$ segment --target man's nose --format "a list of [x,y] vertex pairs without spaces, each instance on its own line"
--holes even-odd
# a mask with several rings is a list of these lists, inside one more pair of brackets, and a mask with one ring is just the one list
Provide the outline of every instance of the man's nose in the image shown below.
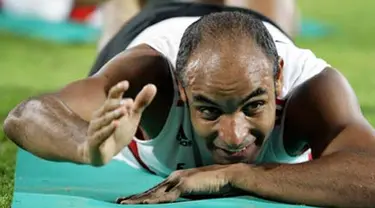
[[228,115],[222,116],[221,120],[219,123],[220,126],[219,131],[219,139],[220,139],[231,149],[239,149],[243,148],[245,144],[245,140],[247,137],[249,133],[249,127],[250,127],[248,122],[243,114],[244,113],[238,113],[234,115]]

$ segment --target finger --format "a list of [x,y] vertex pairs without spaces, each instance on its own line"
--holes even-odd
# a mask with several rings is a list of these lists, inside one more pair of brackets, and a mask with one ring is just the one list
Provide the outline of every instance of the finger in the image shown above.
[[[122,106],[128,106],[133,104],[133,100],[131,98],[128,98],[120,100],[118,99],[110,99],[106,101],[104,105],[100,108],[94,116],[94,118],[102,117],[104,115],[110,111],[116,110],[116,109],[121,107]],[[130,107],[127,107],[123,109],[127,109]]]
[[165,180],[161,183],[160,183],[152,188],[151,188],[146,191],[139,194],[132,195],[127,197],[122,197],[118,198],[116,203],[120,203],[121,201],[133,199],[137,199],[142,197],[149,196],[158,190],[159,190],[163,187],[165,187],[168,182],[169,181]]
[[103,116],[99,118],[95,119],[91,121],[90,126],[89,132],[91,133],[95,133],[95,132],[103,127],[108,125],[114,120],[119,118],[125,114],[125,109],[123,108],[119,108],[115,110],[107,113]]
[[136,195],[130,196],[133,197],[139,197],[137,198],[144,196],[155,193],[156,192],[159,190],[165,191],[168,186],[169,183],[171,183],[167,180],[164,180],[164,181],[160,183],[152,188],[142,193]]
[[112,111],[118,108],[122,105],[122,100],[116,99],[110,99],[106,100],[103,106],[96,111],[94,112],[93,116],[94,120],[95,118],[99,118],[106,114],[108,111]]
[[[129,88],[129,84],[128,81],[122,81],[124,82],[119,82],[119,83],[112,87],[108,93],[108,97],[106,101],[102,107],[93,113],[92,118],[95,118],[100,117],[106,112],[112,109],[117,108],[116,105],[121,105],[120,100],[122,97],[124,92]],[[115,102],[116,100],[117,102],[117,103]]]
[[111,88],[108,94],[108,98],[117,99],[118,99],[122,98],[123,94],[129,87],[129,82],[127,81],[124,81],[120,82]]
[[[172,201],[178,198],[179,194],[180,196],[180,190],[175,186],[179,184],[178,183],[177,181],[172,181],[166,180],[165,180],[161,183],[150,189],[142,193],[130,196],[117,199],[117,203],[127,204],[128,203],[134,204],[135,203],[145,203],[145,201],[149,201],[150,203],[167,202]],[[171,198],[165,195],[170,194]],[[172,197],[176,195],[177,194],[178,196],[174,197]],[[171,188],[174,187],[176,188]]]
[[105,108],[101,107],[97,110],[95,111],[94,111],[92,115],[91,120],[98,118],[101,116],[102,116],[103,112],[103,109]]
[[121,103],[122,105],[123,110],[124,108],[125,113],[127,113],[131,112],[131,111],[133,107],[134,103],[133,99],[129,98],[125,98],[127,99],[123,99]]
[[91,139],[92,139],[91,145],[96,147],[100,145],[107,139],[112,135],[116,128],[116,126],[115,122],[113,122],[108,125],[102,128],[98,131],[95,132]]
[[154,194],[137,198],[132,198],[118,199],[117,202],[119,204],[153,204],[164,203],[173,202],[177,200],[180,195],[179,191],[178,190],[174,190],[176,191],[165,193],[159,192],[156,194]]
[[167,185],[165,191],[166,192],[173,192],[175,189],[180,188],[180,184],[181,184],[180,180],[174,180],[172,181],[168,184]]
[[[98,123],[99,128],[102,127],[109,125],[112,122],[118,119],[119,119],[126,113],[124,108],[122,107],[110,112],[107,113],[97,121]],[[115,124],[117,124],[116,122]]]
[[142,113],[145,108],[151,103],[155,96],[157,92],[157,90],[156,86],[152,84],[147,84],[149,85],[144,86],[140,93],[136,96],[134,103],[133,111],[138,113]]
[[107,99],[105,103],[102,108],[103,108],[103,112],[102,116],[103,115],[108,112],[111,111],[112,111],[120,107],[124,104],[125,101],[124,100],[116,99]]

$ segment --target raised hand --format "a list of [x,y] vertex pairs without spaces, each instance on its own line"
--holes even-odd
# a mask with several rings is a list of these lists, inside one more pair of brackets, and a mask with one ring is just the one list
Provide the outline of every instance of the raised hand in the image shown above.
[[81,146],[81,147],[86,163],[96,166],[100,166],[105,164],[111,160],[113,156],[114,156],[130,143],[136,132],[144,109],[152,102],[156,94],[156,87],[151,84],[145,86],[139,93],[134,100],[130,98],[123,98],[123,95],[129,87],[129,83],[127,81],[123,81],[112,87],[108,94],[107,99],[101,108],[94,112],[93,117],[89,125],[87,135],[87,139]]

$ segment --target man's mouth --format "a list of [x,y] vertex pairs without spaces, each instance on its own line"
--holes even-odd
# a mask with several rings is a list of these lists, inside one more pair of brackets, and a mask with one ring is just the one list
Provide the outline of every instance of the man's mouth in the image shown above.
[[238,159],[243,158],[248,156],[253,152],[255,152],[257,148],[255,144],[255,142],[252,142],[243,147],[237,149],[223,148],[215,146],[215,151],[221,156],[225,158],[232,159]]

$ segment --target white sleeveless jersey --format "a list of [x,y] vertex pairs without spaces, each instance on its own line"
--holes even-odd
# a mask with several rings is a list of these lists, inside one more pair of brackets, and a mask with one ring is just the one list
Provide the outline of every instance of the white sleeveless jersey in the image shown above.
[[[134,138],[131,144],[114,157],[114,159],[123,161],[136,168],[143,168],[162,176],[168,176],[173,170],[192,168],[203,165],[208,165],[213,164],[212,159],[202,140],[197,138],[192,128],[187,106],[179,101],[176,82],[174,86],[175,90],[173,103],[166,122],[163,128],[157,137],[150,140],[142,140]],[[257,163],[267,162],[288,163],[296,163],[308,160],[308,151],[297,157],[292,157],[287,154],[283,145],[283,110],[287,104],[286,99],[291,91],[299,85],[320,72],[329,65],[323,60],[318,58],[309,50],[301,49],[295,46],[293,42],[276,27],[264,21],[264,24],[274,39],[278,53],[284,60],[283,80],[284,84],[281,94],[277,101],[277,114],[278,118],[273,131],[270,136],[266,141],[257,159]],[[170,60],[174,69],[181,38],[186,28],[200,17],[178,17],[162,21],[146,29],[134,39],[128,48],[141,44],[147,44],[161,53]]]

